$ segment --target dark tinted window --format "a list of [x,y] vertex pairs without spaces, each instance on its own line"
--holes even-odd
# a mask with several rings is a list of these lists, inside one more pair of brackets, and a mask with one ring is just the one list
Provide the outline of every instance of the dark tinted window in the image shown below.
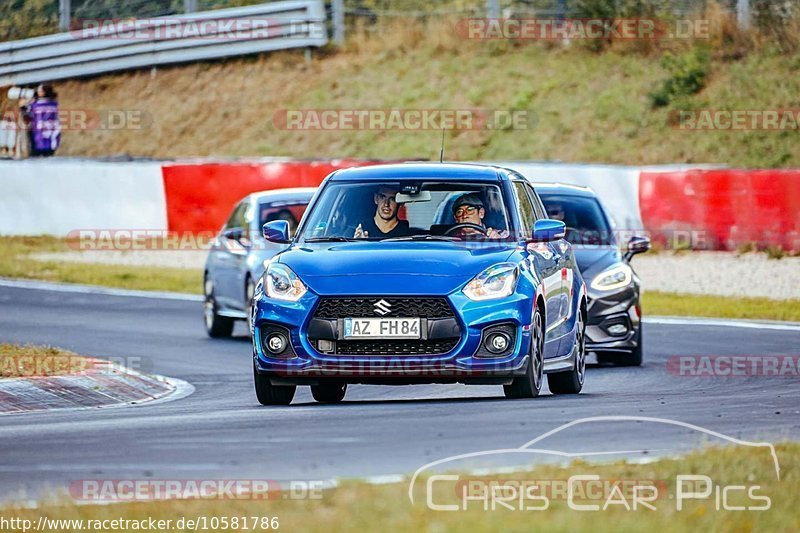
[[263,203],[259,205],[259,229],[266,223],[281,220],[287,221],[289,224],[290,237],[294,235],[299,221],[302,217],[307,207],[307,203],[297,204],[288,204],[284,202],[277,202],[273,203]]
[[554,195],[539,193],[550,218],[563,221],[567,227],[566,240],[572,244],[595,245],[608,245],[613,243],[613,236],[610,228],[601,206],[595,198],[566,195]]

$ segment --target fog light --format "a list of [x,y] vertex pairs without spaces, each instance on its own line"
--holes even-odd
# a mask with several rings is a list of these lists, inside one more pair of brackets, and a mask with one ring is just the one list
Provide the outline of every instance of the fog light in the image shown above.
[[278,354],[284,351],[287,345],[286,339],[283,335],[279,334],[273,334],[268,337],[267,342],[267,347],[268,351],[274,354]]
[[621,335],[627,332],[628,330],[627,326],[623,324],[616,324],[609,326],[607,329],[610,334],[615,335]]
[[499,332],[497,333],[492,333],[487,336],[485,343],[486,349],[492,353],[498,354],[507,350],[510,344],[510,337],[505,333]]
[[334,345],[333,341],[323,339],[317,340],[317,346],[319,351],[325,353],[329,353],[334,351]]

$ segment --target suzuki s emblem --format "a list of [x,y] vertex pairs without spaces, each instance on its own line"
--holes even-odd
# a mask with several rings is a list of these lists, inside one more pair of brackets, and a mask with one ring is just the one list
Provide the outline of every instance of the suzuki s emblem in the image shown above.
[[386,301],[382,299],[374,303],[374,308],[376,313],[382,316],[388,315],[391,311],[391,304]]

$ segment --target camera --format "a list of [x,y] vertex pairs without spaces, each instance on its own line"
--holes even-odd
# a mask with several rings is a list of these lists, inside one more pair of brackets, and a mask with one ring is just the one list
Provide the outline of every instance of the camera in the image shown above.
[[35,95],[35,89],[16,87],[11,87],[8,92],[8,98],[11,100],[23,99],[28,100],[32,99]]

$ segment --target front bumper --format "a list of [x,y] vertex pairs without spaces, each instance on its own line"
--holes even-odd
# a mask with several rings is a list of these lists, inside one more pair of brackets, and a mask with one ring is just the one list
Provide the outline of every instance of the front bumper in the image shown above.
[[[610,293],[591,291],[588,295],[588,316],[586,330],[586,345],[587,351],[631,352],[637,347],[639,340],[639,332],[641,321],[641,314],[639,304],[639,288],[633,284],[621,290]],[[617,330],[624,327],[624,331]]]
[[[412,383],[469,383],[506,384],[526,371],[531,337],[530,330],[533,300],[525,294],[515,293],[507,298],[483,302],[473,302],[459,291],[441,297],[446,299],[453,312],[451,324],[440,321],[431,321],[426,332],[433,335],[447,335],[446,331],[454,331],[448,325],[457,325],[457,341],[444,353],[403,355],[395,354],[365,354],[355,355],[323,353],[317,349],[316,340],[319,336],[320,322],[314,317],[321,297],[309,291],[297,303],[277,301],[262,296],[255,304],[253,311],[254,320],[253,351],[256,371],[269,374],[274,384],[315,384],[322,380],[332,379],[353,383],[405,384]],[[508,350],[497,356],[488,353],[483,347],[482,339],[486,328],[512,327],[512,343]],[[284,328],[290,338],[290,350],[278,357],[271,354],[263,345],[262,333],[276,327]],[[378,301],[386,295],[358,296],[358,298],[373,298]],[[341,332],[332,328],[330,335],[339,340]]]

